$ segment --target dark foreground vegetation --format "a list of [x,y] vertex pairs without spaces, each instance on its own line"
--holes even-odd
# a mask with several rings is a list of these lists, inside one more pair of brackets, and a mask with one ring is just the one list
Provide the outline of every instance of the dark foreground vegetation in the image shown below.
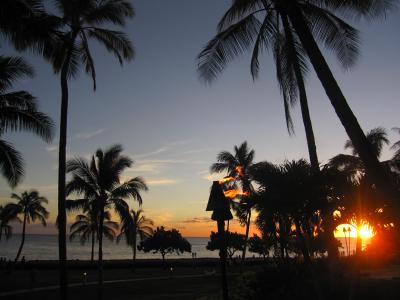
[[[152,260],[137,260],[134,273],[129,260],[104,261],[104,299],[220,299],[220,292],[218,263],[216,259],[197,259],[195,265],[191,259],[172,259],[168,261],[168,266],[163,267],[161,259]],[[228,279],[230,299],[315,299],[313,284],[312,278],[303,264],[296,260],[290,260],[285,263],[277,264],[271,259],[248,259],[245,265],[231,263],[228,267]],[[367,260],[363,261],[360,274],[356,277],[351,267],[354,263],[348,259],[342,259],[337,266],[337,274],[335,278],[329,278],[326,260],[321,260],[315,263],[314,270],[318,283],[323,289],[324,299],[351,299],[372,299],[397,299],[400,294],[400,264],[394,262],[384,265],[373,264]],[[31,299],[58,299],[58,293],[57,262],[33,262],[18,265],[12,270],[3,270],[0,275],[0,299],[26,299],[27,295]],[[70,263],[70,299],[90,299],[97,290],[97,277],[96,266],[88,261],[75,261]],[[17,290],[21,294],[11,294]],[[358,278],[356,285],[352,284]]]

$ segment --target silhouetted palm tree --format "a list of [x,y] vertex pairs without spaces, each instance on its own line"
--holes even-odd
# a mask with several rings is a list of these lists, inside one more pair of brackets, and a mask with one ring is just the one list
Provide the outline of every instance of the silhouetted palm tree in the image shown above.
[[301,0],[289,1],[267,0],[255,0],[247,1],[235,0],[220,22],[218,34],[206,47],[200,55],[200,73],[206,80],[214,78],[232,58],[242,53],[255,43],[252,65],[258,68],[258,54],[263,47],[275,45],[274,41],[279,23],[283,26],[285,33],[292,32],[305,51],[319,78],[338,116],[366,167],[383,187],[387,187],[387,183],[383,180],[385,176],[356,118],[350,108],[330,69],[317,44],[317,40],[321,40],[328,47],[335,50],[339,59],[345,66],[352,63],[357,52],[357,36],[355,31],[338,16],[342,15],[353,17],[365,17],[372,18],[384,14],[395,1],[376,1],[372,0],[356,1],[331,0],[327,1],[305,1]]
[[[239,195],[240,201],[237,212],[240,222],[246,226],[245,241],[247,245],[248,236],[251,223],[251,212],[254,202],[252,198],[253,188],[251,184],[251,174],[250,170],[254,163],[254,150],[249,149],[246,141],[239,146],[234,146],[234,152],[233,154],[227,151],[220,152],[217,156],[217,163],[215,163],[210,167],[210,171],[214,173],[216,172],[220,173],[226,171],[228,176],[234,177],[240,184],[244,195]],[[247,246],[243,247],[242,260],[245,260],[246,250]]]
[[88,203],[98,211],[99,225],[99,231],[98,235],[99,245],[99,297],[101,297],[103,280],[103,263],[102,240],[104,229],[105,211],[113,208],[123,221],[129,217],[129,207],[124,199],[128,198],[132,198],[140,204],[142,203],[142,198],[140,192],[148,189],[144,181],[141,177],[136,177],[121,183],[120,179],[122,172],[131,166],[133,162],[131,159],[120,154],[123,150],[121,145],[114,145],[105,151],[98,149],[89,162],[82,158],[76,158],[67,162],[67,172],[72,174],[72,180],[67,184],[66,190],[68,195],[75,193],[84,197],[84,201]]
[[150,219],[146,218],[143,214],[142,208],[137,210],[130,210],[129,215],[125,218],[122,221],[121,231],[118,237],[117,241],[119,241],[122,236],[124,236],[127,244],[131,246],[133,251],[133,267],[135,266],[137,246],[137,237],[139,236],[140,240],[149,237],[153,234],[153,228],[154,222]]
[[65,298],[67,284],[66,255],[66,209],[65,205],[66,165],[67,121],[69,96],[68,91],[68,80],[78,75],[79,67],[83,66],[86,73],[92,78],[94,91],[96,87],[96,74],[94,61],[90,49],[89,41],[93,40],[104,46],[106,50],[117,57],[118,61],[122,65],[124,60],[131,60],[134,56],[134,50],[127,36],[122,32],[101,27],[106,24],[113,26],[125,26],[127,19],[133,17],[134,11],[130,1],[124,0],[75,0],[71,1],[55,0],[55,10],[59,12],[59,16],[48,13],[46,19],[52,27],[49,31],[48,41],[43,42],[39,41],[39,50],[52,65],[55,73],[60,74],[61,88],[61,112],[59,146],[58,187],[58,211],[59,233],[59,250],[60,272],[61,295]]
[[17,203],[11,203],[7,204],[10,210],[11,215],[15,216],[22,215],[23,222],[22,233],[22,240],[15,259],[15,262],[17,262],[20,256],[25,240],[26,225],[37,220],[44,226],[46,226],[46,220],[48,217],[49,213],[43,205],[48,203],[48,200],[44,197],[40,196],[37,191],[29,191],[31,192],[24,191],[20,196],[16,194],[12,194],[10,198],[17,200]]
[[27,131],[35,134],[47,142],[51,141],[53,134],[53,124],[50,118],[37,110],[36,98],[26,91],[10,91],[13,85],[20,79],[33,76],[33,69],[22,58],[16,57],[8,57],[0,56],[0,169],[1,173],[7,180],[10,185],[14,187],[19,183],[24,173],[22,156],[14,147],[11,143],[1,139],[2,135],[7,132],[20,131]]
[[[356,179],[357,175],[364,175],[366,171],[365,165],[359,156],[357,151],[354,146],[350,139],[345,142],[344,148],[351,150],[352,154],[351,155],[345,154],[339,154],[329,160],[328,165],[329,167],[337,169],[344,172],[350,176],[351,178]],[[366,136],[371,146],[375,156],[379,158],[381,155],[384,144],[388,145],[389,143],[385,129],[381,127],[377,127],[369,131]],[[383,163],[389,164],[389,161]]]
[[[69,237],[70,241],[74,240],[78,235],[82,246],[87,241],[91,240],[91,260],[93,263],[94,257],[94,248],[96,239],[98,239],[98,215],[93,211],[89,211],[84,215],[80,214],[75,217],[75,221],[70,227],[70,233]],[[104,218],[103,231],[103,235],[112,241],[114,238],[119,227],[117,222],[111,221],[110,211],[105,211]]]

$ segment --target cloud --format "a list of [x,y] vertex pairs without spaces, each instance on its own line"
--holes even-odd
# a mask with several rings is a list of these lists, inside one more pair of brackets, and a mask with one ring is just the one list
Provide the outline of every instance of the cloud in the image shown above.
[[221,174],[217,173],[209,174],[211,173],[207,170],[208,171],[203,171],[198,173],[198,174],[202,179],[210,181],[216,181],[222,179],[224,176]]
[[204,148],[200,149],[194,149],[186,151],[185,151],[179,154],[181,155],[196,154],[206,152],[212,151],[215,149],[209,148]]
[[214,221],[209,218],[205,217],[194,217],[196,218],[186,219],[180,222],[183,223],[205,223],[216,222]]
[[146,183],[150,186],[159,186],[174,185],[178,183],[178,181],[174,179],[170,179],[164,178],[166,179],[154,179],[146,180]]
[[132,155],[132,156],[134,159],[151,157],[169,151],[178,146],[184,145],[188,144],[192,142],[192,140],[180,140],[182,141],[177,141],[169,143],[153,151],[148,152],[140,154]]
[[54,152],[58,150],[58,145],[52,145],[50,146],[49,146],[45,148],[46,150],[46,151],[50,152]]
[[138,160],[132,167],[127,170],[128,172],[149,173],[157,174],[164,170],[168,165],[175,164],[185,163],[187,162],[182,160],[164,159],[160,159],[156,160]]
[[89,132],[84,132],[78,133],[75,135],[75,139],[83,140],[87,140],[92,138],[102,133],[107,129],[104,128],[102,128],[97,130]]

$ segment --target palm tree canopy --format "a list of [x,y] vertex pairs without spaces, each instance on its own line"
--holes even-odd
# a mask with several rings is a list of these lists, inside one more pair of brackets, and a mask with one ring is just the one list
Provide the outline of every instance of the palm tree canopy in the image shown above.
[[[90,239],[92,234],[98,235],[98,215],[93,211],[89,211],[85,214],[80,214],[75,217],[75,221],[70,227],[70,241],[74,240],[78,235],[80,238],[80,243],[83,244]],[[111,221],[111,215],[109,211],[105,211],[105,221],[103,225],[103,235],[109,239],[109,240],[113,240],[119,227],[117,222]]]
[[25,216],[28,223],[35,222],[37,219],[43,226],[47,226],[46,220],[50,214],[47,210],[43,205],[48,203],[48,200],[46,198],[39,195],[38,191],[33,190],[34,191],[26,191],[21,194],[22,195],[12,194],[10,198],[17,200],[17,203],[10,203],[9,206],[10,212],[14,215],[21,214]]
[[33,68],[21,58],[17,57],[6,57],[0,55],[0,158],[0,170],[3,175],[13,187],[17,185],[23,176],[24,172],[23,165],[23,160],[21,154],[16,150],[12,144],[2,139],[1,136],[5,133],[11,131],[27,131],[35,134],[47,142],[51,141],[54,131],[54,126],[52,120],[44,113],[38,111],[36,98],[26,91],[8,91],[17,81],[24,78],[33,76]]
[[57,0],[54,1],[58,15],[51,15],[50,18],[55,21],[53,27],[53,31],[50,35],[50,42],[43,45],[41,52],[52,64],[55,73],[60,73],[64,65],[68,67],[68,77],[73,77],[77,76],[81,64],[85,71],[93,79],[93,88],[96,89],[96,74],[94,62],[90,49],[89,41],[94,40],[104,46],[107,51],[115,55],[122,66],[124,60],[132,60],[134,57],[134,49],[128,37],[122,32],[101,27],[102,24],[111,24],[114,26],[124,26],[127,19],[134,16],[134,10],[130,2],[126,0],[85,0],[73,1]]
[[82,195],[85,200],[81,200],[81,206],[84,202],[91,203],[99,208],[98,212],[102,208],[114,208],[122,219],[127,215],[129,206],[124,199],[128,198],[132,198],[140,204],[142,203],[142,198],[140,192],[148,190],[146,183],[141,177],[136,177],[120,183],[120,178],[124,170],[132,166],[133,161],[127,157],[120,154],[123,150],[122,145],[115,145],[104,151],[99,148],[91,159],[90,163],[84,159],[78,157],[67,162],[67,172],[72,174],[72,178],[66,187],[67,195],[75,194]]
[[[339,154],[330,159],[327,166],[333,168],[340,170],[344,172],[350,177],[357,180],[357,175],[360,175],[365,172],[365,167],[351,141],[347,140],[344,147],[346,149],[350,149],[353,155],[343,154]],[[383,148],[385,144],[389,144],[389,139],[388,141],[386,130],[381,127],[377,127],[367,132],[366,137],[370,144],[376,157],[379,158],[381,154]]]
[[120,233],[117,240],[118,242],[122,236],[125,236],[127,244],[133,246],[134,240],[136,240],[136,236],[139,235],[140,239],[145,239],[143,238],[150,237],[153,233],[153,228],[154,222],[150,219],[146,218],[143,214],[142,208],[137,210],[130,210],[129,217],[123,219]]

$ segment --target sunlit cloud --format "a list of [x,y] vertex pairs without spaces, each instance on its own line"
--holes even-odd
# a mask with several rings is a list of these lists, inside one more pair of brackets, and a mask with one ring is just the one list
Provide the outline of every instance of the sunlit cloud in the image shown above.
[[174,185],[178,183],[178,181],[174,179],[149,179],[151,180],[146,180],[146,183],[150,186],[161,186]]
[[211,218],[203,217],[193,217],[195,218],[186,219],[180,222],[183,223],[205,223],[216,222],[210,219]]

